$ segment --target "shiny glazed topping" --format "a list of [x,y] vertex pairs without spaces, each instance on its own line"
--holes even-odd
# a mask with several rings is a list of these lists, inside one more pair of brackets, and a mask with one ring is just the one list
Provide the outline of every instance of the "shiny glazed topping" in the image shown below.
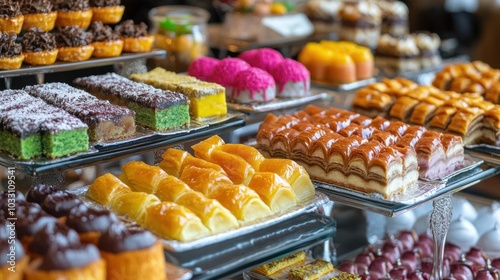
[[98,246],[100,250],[112,253],[118,253],[128,251],[138,250],[148,248],[152,246],[156,243],[157,239],[151,232],[147,231],[137,228],[127,228],[123,225],[114,223],[106,232],[104,232],[101,236],[99,240]]
[[120,36],[115,32],[113,30],[110,26],[106,25],[105,25],[101,22],[93,22],[90,26],[88,31],[92,33],[94,42],[104,42],[115,41],[120,39]]
[[22,239],[23,236],[33,236],[41,229],[46,225],[52,223],[56,223],[57,219],[54,217],[49,215],[43,211],[39,210],[36,212],[29,212],[28,215],[22,216],[23,218],[17,220],[16,228],[16,232],[17,236],[15,237]]
[[50,214],[57,217],[67,216],[71,210],[73,208],[83,203],[76,195],[68,193],[63,191],[60,191],[55,193],[48,195],[44,200],[42,204],[42,208]]
[[55,38],[56,38],[57,47],[77,47],[89,45],[92,41],[93,37],[92,33],[87,32],[83,29],[76,26],[68,26],[64,27],[59,27],[57,30]]
[[83,204],[78,205],[80,206],[75,207],[71,210],[69,215],[66,220],[66,225],[74,229],[79,232],[84,232],[97,231],[101,233],[105,231],[114,223],[118,221],[117,217],[109,211],[104,209],[103,210],[91,209]]
[[16,17],[21,15],[20,6],[21,1],[11,0],[0,0],[0,17],[7,18],[12,17]]
[[53,6],[50,0],[23,0],[22,2],[21,11],[24,14],[51,13]]
[[22,193],[18,191],[10,192],[6,190],[2,190],[4,191],[0,191],[0,205],[2,205],[2,206],[8,203],[9,201],[9,199],[13,199],[17,202],[26,200],[24,195]]
[[139,24],[134,24],[133,20],[128,20],[124,21],[115,27],[116,32],[122,37],[135,38],[143,37],[148,35],[147,29],[147,25],[146,24],[142,22]]
[[96,246],[89,244],[77,244],[72,246],[64,247],[52,247],[49,251],[44,257],[39,269],[47,271],[56,270],[63,270],[75,268],[81,268],[86,266],[100,259],[99,251]]
[[75,230],[71,229],[64,225],[59,223],[49,223],[40,230],[35,234],[33,240],[28,247],[28,251],[43,255],[44,255],[53,247],[67,247],[72,245],[76,245],[80,243],[79,235]]
[[81,11],[88,10],[90,9],[89,0],[57,0],[53,1],[55,8],[55,10],[68,12],[69,11]]
[[53,33],[45,32],[37,28],[35,28],[26,32],[23,36],[22,45],[23,51],[28,52],[37,52],[53,50],[57,47],[55,37]]
[[30,190],[28,191],[26,199],[27,201],[36,203],[41,204],[46,197],[50,194],[57,192],[57,188],[56,190],[52,185],[39,184],[32,186]]
[[21,45],[22,44],[16,43],[17,35],[12,33],[4,32],[0,32],[0,58],[9,57],[14,57],[18,56],[22,53],[22,49]]

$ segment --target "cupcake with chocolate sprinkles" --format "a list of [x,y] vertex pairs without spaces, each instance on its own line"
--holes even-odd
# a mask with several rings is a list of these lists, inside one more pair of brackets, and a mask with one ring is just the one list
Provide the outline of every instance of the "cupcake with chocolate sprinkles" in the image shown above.
[[110,26],[103,24],[103,22],[98,21],[92,23],[89,28],[89,32],[91,32],[93,36],[93,41],[91,45],[95,48],[92,56],[97,57],[114,57],[118,56],[122,53],[123,47],[123,40],[120,39],[120,37]]
[[121,5],[121,0],[90,0],[91,8],[93,12],[92,22],[100,21],[106,24],[115,24],[119,23],[123,15],[126,6]]
[[0,31],[18,34],[20,33],[23,25],[24,20],[24,16],[21,12],[20,7],[22,1],[10,0],[0,0]]
[[55,24],[56,27],[69,26],[77,26],[86,29],[90,25],[93,13],[90,7],[89,0],[54,0],[54,5],[57,12],[57,18]]
[[25,57],[24,62],[29,64],[36,65],[49,65],[55,63],[56,59],[57,59],[58,51],[54,34],[44,31],[38,28],[33,28],[25,33],[23,36],[22,43],[23,53]]
[[0,70],[11,70],[20,68],[24,59],[24,55],[22,53],[22,47],[20,43],[16,43],[17,35],[13,33],[4,32],[0,32]]
[[59,27],[55,35],[58,52],[57,59],[61,61],[73,62],[80,61],[84,61],[89,59],[92,55],[94,48],[91,44],[93,37],[92,33],[88,32],[83,29],[76,26],[68,26],[64,27]]
[[147,25],[144,23],[136,24],[131,20],[127,20],[118,25],[115,28],[116,30],[124,42],[123,51],[128,52],[140,53],[143,52],[149,52],[153,46],[154,40],[154,36],[147,33]]
[[38,28],[43,31],[51,31],[54,27],[57,16],[57,12],[53,10],[53,4],[48,0],[22,0],[21,12],[24,16],[23,30],[29,30],[32,28]]

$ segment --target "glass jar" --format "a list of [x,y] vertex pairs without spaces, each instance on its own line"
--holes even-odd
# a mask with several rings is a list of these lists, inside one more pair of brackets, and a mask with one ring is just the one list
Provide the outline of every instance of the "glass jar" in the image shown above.
[[155,67],[161,67],[174,72],[186,72],[191,62],[201,56],[207,55],[208,51],[207,38],[207,33],[206,29],[208,20],[210,16],[209,12],[202,8],[187,6],[161,6],[151,10],[148,15],[152,25],[151,33],[155,35],[155,47],[167,51],[166,58],[158,59],[160,58],[153,59],[153,63]]

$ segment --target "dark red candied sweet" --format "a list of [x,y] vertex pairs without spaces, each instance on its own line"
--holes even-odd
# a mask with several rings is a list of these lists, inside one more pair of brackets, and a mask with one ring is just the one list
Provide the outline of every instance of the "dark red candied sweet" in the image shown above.
[[356,263],[350,260],[345,260],[347,261],[343,261],[337,268],[338,270],[349,273],[354,274],[358,274]]
[[369,268],[370,275],[372,279],[377,279],[385,277],[388,273],[389,271],[393,269],[393,265],[392,264],[388,259],[383,256],[378,256],[380,257],[375,258],[370,265]]
[[421,261],[421,268],[420,266],[421,271],[430,275],[432,275],[433,265],[433,259],[431,258],[423,258]]
[[480,249],[476,247],[471,247],[467,253],[466,254],[465,258],[473,263],[476,267],[477,268],[485,267],[486,265],[486,257],[484,252]]
[[367,266],[369,266],[375,257],[373,253],[369,251],[367,251],[358,254],[355,259],[354,262],[359,264],[363,264]]
[[402,254],[400,260],[401,264],[406,267],[409,271],[415,271],[418,266],[420,262],[420,255],[417,251],[411,250],[413,251],[407,251]]
[[418,243],[427,243],[432,249],[434,245],[434,243],[432,235],[426,232],[424,232],[418,236]]
[[443,278],[443,280],[466,280],[466,276],[462,275],[458,275],[450,274],[448,276]]
[[462,254],[462,251],[460,247],[452,243],[447,242],[445,245],[444,254],[445,258],[447,258],[452,262],[454,262],[460,259]]
[[423,240],[418,240],[413,249],[418,252],[421,256],[423,258],[432,258],[433,256],[433,245],[429,245],[429,244],[427,241]]
[[384,242],[384,243],[381,250],[382,250],[382,256],[386,257],[391,263],[395,263],[397,259],[401,258],[401,251],[402,245],[401,241],[394,239],[389,239]]
[[410,280],[430,280],[431,278],[430,274],[424,272],[420,270],[416,270],[416,271],[409,273],[407,279]]
[[490,259],[486,259],[484,268],[480,269],[476,274],[475,280],[499,280],[500,278],[500,269],[498,269],[492,266],[492,263]]
[[396,263],[396,265],[389,273],[391,279],[396,280],[406,280],[409,273],[410,272],[407,267],[402,265],[399,259]]
[[418,240],[418,237],[415,231],[411,230],[404,230],[399,232],[397,239],[400,240],[403,247],[403,251],[407,251],[412,249],[415,244]]
[[465,255],[462,255],[458,261],[453,262],[450,266],[450,274],[453,274],[457,279],[459,276],[463,276],[468,280],[473,280],[476,272],[476,269],[473,263],[465,259]]

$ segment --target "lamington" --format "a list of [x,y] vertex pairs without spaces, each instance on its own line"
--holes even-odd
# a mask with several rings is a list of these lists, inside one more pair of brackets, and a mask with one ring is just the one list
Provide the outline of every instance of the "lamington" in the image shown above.
[[141,125],[159,131],[164,131],[169,129],[187,126],[190,122],[189,109],[189,100],[182,94],[166,90],[157,89],[149,85],[138,83],[113,73],[109,73],[104,75],[97,75],[86,77],[78,78],[73,81],[75,85],[89,92],[99,98],[108,100],[112,103],[119,105],[124,105],[136,112],[136,122]]
[[25,87],[25,90],[32,95],[40,98],[52,105],[60,108],[75,116],[88,125],[89,129],[89,138],[93,141],[106,141],[131,137],[136,132],[135,119],[135,112],[125,107],[112,104],[105,100],[101,100],[90,94],[84,91],[63,83],[48,83]]
[[21,159],[29,159],[42,156],[49,158],[55,158],[79,152],[88,150],[89,140],[87,134],[88,126],[75,117],[63,110],[52,106],[37,98],[28,95],[25,91],[19,90],[13,91],[7,89],[0,99],[0,108],[1,126],[0,137],[5,145],[2,145],[2,149]]
[[180,75],[166,70],[162,68],[156,68],[146,73],[134,74],[129,77],[134,81],[146,83],[160,89],[168,90],[178,92],[183,94],[190,100],[190,113],[193,118],[204,118],[224,115],[227,113],[227,109],[225,91],[224,87],[215,83],[211,83],[202,81],[190,76]]

